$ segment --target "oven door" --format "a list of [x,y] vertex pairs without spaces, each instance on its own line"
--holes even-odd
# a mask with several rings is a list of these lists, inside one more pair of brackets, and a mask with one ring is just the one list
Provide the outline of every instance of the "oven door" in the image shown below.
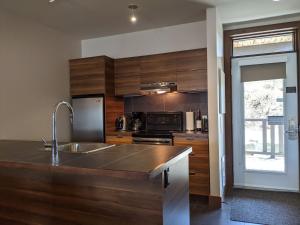
[[173,140],[170,138],[148,138],[134,137],[133,140],[133,144],[137,144],[154,145],[171,145],[173,144]]

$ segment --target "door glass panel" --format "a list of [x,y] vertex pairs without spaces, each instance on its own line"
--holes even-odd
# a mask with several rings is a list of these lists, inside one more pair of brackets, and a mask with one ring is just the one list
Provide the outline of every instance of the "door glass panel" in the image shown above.
[[248,170],[278,172],[285,172],[285,160],[284,137],[284,79],[275,79],[271,80],[265,80],[246,82],[243,83],[244,87],[244,131],[245,137],[244,141],[245,161],[245,169]]

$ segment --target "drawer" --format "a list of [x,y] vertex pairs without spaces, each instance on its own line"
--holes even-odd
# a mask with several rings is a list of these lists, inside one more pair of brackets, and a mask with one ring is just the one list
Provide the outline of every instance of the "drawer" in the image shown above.
[[189,159],[189,165],[190,171],[197,171],[201,173],[209,174],[210,170],[209,165],[209,161],[208,157],[200,157],[190,156]]
[[205,155],[203,156],[207,155],[208,157],[209,153],[209,149],[208,140],[204,139],[193,138],[189,138],[175,137],[174,140],[174,145],[177,146],[191,146],[193,149],[193,155],[201,155],[199,156]]
[[191,194],[208,196],[210,193],[210,179],[208,174],[203,174],[195,172],[190,172],[190,192]]
[[106,143],[111,144],[132,144],[132,138],[131,136],[127,136],[118,135],[114,136],[106,136]]

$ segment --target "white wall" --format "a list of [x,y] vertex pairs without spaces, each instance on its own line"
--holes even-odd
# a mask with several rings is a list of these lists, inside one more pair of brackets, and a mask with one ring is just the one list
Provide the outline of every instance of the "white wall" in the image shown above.
[[[35,22],[9,14],[2,12],[0,14],[0,139],[33,140],[40,140],[41,137],[51,138],[51,114],[56,103],[61,100],[69,100],[69,78],[68,59],[75,57],[80,57],[81,53],[80,41],[78,41],[61,33],[35,23]],[[61,115],[61,128],[59,134],[60,140],[65,140],[69,139],[69,123],[66,116]]]
[[207,36],[208,66],[208,104],[209,126],[209,134],[210,166],[210,170],[211,182],[210,186],[211,190],[211,195],[216,196],[223,197],[223,179],[222,175],[224,171],[224,165],[223,163],[225,147],[224,120],[224,114],[219,114],[219,69],[223,70],[223,28],[220,22],[218,17],[218,13],[217,9],[213,8],[207,10]]
[[113,58],[121,58],[154,54],[200,48],[204,48],[207,46],[206,35],[206,22],[204,21],[198,22],[149,30],[130,33],[112,36],[100,38],[85,40],[82,41],[82,57],[88,57],[102,55],[106,55]]

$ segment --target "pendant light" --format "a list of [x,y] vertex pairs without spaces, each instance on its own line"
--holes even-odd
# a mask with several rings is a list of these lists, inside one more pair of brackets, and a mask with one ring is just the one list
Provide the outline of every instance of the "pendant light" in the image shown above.
[[138,8],[138,6],[134,4],[130,4],[128,7],[130,10],[130,19],[131,23],[135,24],[137,22],[137,18],[135,12]]

